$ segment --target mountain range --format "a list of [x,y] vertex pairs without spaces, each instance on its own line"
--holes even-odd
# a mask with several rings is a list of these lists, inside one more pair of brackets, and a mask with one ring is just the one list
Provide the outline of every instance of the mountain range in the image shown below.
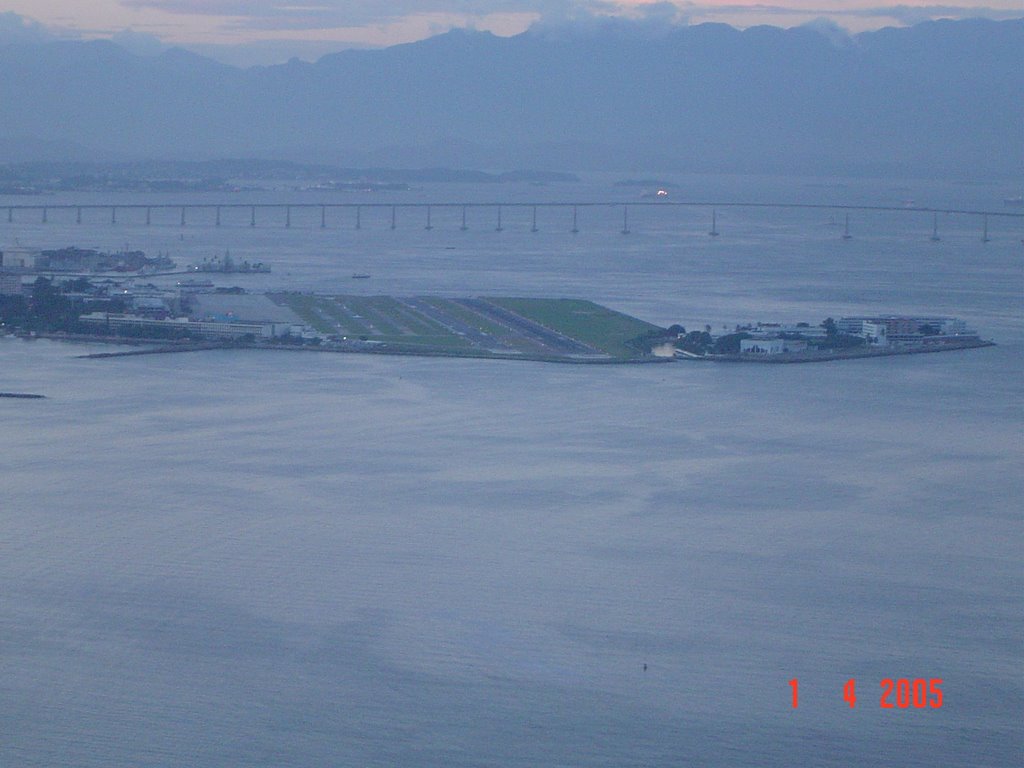
[[86,159],[260,157],[347,165],[556,170],[675,170],[766,173],[1020,176],[1024,170],[1024,21],[932,21],[845,37],[815,27],[738,29],[718,24],[671,27],[657,33],[625,34],[611,30],[579,32],[537,29],[509,38],[460,29],[415,43],[374,50],[349,50],[306,62],[240,69],[175,48],[150,57],[135,55],[109,41],[20,43],[0,46],[0,161]]

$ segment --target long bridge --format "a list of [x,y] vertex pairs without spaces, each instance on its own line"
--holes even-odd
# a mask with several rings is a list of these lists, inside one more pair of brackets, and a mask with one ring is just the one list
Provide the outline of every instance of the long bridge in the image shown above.
[[[362,229],[364,210],[383,210],[390,215],[390,229],[397,228],[399,211],[417,211],[427,230],[434,229],[433,212],[439,210],[461,212],[460,230],[469,229],[469,212],[490,211],[498,232],[503,230],[502,215],[505,209],[528,210],[531,214],[531,231],[538,231],[537,210],[556,209],[571,213],[571,233],[579,232],[579,209],[602,208],[621,212],[624,234],[630,233],[629,214],[632,208],[699,208],[712,211],[731,208],[794,210],[822,210],[836,212],[885,212],[959,215],[981,218],[987,230],[987,217],[1024,219],[1024,212],[940,207],[854,204],[743,202],[720,200],[682,201],[653,200],[649,201],[575,202],[391,202],[219,203],[125,203],[53,204],[39,203],[2,205],[0,210],[6,209],[6,221],[11,224],[34,214],[40,223],[48,223],[53,213],[73,214],[75,222],[81,224],[86,211],[94,221],[97,213],[108,214],[110,224],[117,224],[119,212],[132,212],[135,223],[153,224],[155,211],[165,223],[172,211],[171,219],[186,227],[204,213],[206,225],[221,226],[226,211],[236,211],[232,219],[238,220],[237,211],[245,211],[250,228],[273,218],[280,225],[290,228],[294,211],[312,211],[319,214],[319,227],[329,227],[328,213],[346,212],[354,229]],[[713,224],[711,234],[717,234]]]

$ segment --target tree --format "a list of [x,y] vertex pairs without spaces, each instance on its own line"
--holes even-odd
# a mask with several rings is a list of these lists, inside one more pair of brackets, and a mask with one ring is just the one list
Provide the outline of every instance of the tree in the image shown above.
[[31,310],[31,325],[34,330],[48,331],[65,329],[75,316],[73,303],[68,299],[54,286],[52,281],[39,276],[32,287],[30,304]]
[[720,337],[714,342],[713,350],[715,354],[739,354],[741,343],[742,339],[750,338],[750,334],[743,332],[728,334]]
[[27,301],[25,297],[20,295],[12,296],[0,295],[0,326],[7,326],[17,328],[27,326],[30,314]]
[[712,336],[705,331],[691,331],[677,343],[677,347],[694,354],[706,354],[711,348],[713,344]]

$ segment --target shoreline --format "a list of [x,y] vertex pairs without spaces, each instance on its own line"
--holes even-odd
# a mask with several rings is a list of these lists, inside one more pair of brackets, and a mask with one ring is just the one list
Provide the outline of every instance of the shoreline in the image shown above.
[[871,358],[875,358],[947,352],[998,346],[992,340],[979,340],[948,343],[917,347],[882,349],[856,349],[836,351],[824,353],[782,353],[774,355],[708,355],[700,357],[677,357],[681,361],[767,364],[797,364]]
[[43,339],[72,343],[87,343],[146,348],[107,352],[95,352],[76,356],[82,359],[100,359],[221,350],[275,351],[321,353],[388,355],[394,356],[543,362],[576,365],[638,365],[689,362],[784,365],[927,354],[993,347],[998,345],[990,340],[967,341],[922,347],[884,349],[857,349],[820,353],[786,353],[762,356],[718,355],[661,357],[653,355],[629,358],[607,357],[580,357],[493,353],[481,351],[426,348],[363,346],[323,346],[221,342],[195,342],[181,343],[160,339],[128,338],[79,334],[38,334],[31,336],[11,334],[24,339]]
[[42,339],[59,342],[101,344],[113,346],[132,346],[145,348],[106,352],[94,352],[75,356],[81,359],[102,359],[221,350],[273,351],[319,353],[389,355],[394,356],[540,362],[576,365],[639,365],[671,363],[675,360],[670,357],[647,356],[630,358],[608,357],[582,357],[492,353],[469,350],[456,351],[439,348],[414,349],[409,347],[389,346],[385,348],[378,346],[326,346],[221,342],[197,342],[181,343],[159,339],[129,338],[52,333],[29,336],[18,334],[10,335],[27,340]]

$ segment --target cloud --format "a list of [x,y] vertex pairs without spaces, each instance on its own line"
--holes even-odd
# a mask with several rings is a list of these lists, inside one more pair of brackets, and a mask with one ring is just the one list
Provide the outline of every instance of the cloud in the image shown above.
[[853,39],[849,31],[841,26],[833,19],[818,17],[807,22],[801,25],[802,28],[813,30],[827,39],[834,46],[838,48],[843,48],[851,44]]
[[122,6],[133,9],[145,9],[198,17],[217,17],[228,28],[289,31],[353,28],[394,23],[405,18],[438,15],[465,19],[466,23],[495,14],[528,14],[545,26],[561,24],[595,25],[617,18],[657,27],[667,27],[693,20],[727,19],[732,23],[742,24],[742,18],[759,19],[776,17],[844,19],[889,19],[904,25],[936,18],[964,18],[980,16],[999,20],[1024,15],[1024,11],[969,5],[898,5],[864,8],[838,7],[809,8],[785,4],[686,2],[682,0],[639,3],[635,0],[120,0]]
[[701,4],[689,2],[679,2],[673,4],[692,17],[752,15],[750,16],[794,16],[822,18],[850,17],[867,18],[888,18],[909,24],[940,18],[961,19],[983,17],[997,20],[1024,17],[1024,8],[1011,9],[981,6],[931,5],[924,6],[900,5],[850,8],[810,8],[799,6],[760,4]]
[[18,44],[47,42],[56,39],[56,36],[40,23],[12,12],[2,12],[0,16],[0,44]]
[[166,50],[168,46],[158,37],[149,33],[139,32],[129,29],[124,29],[114,34],[109,38],[114,42],[137,56],[155,56]]
[[677,26],[688,24],[688,16],[682,11],[682,4],[664,1],[637,5],[605,0],[589,0],[583,1],[561,0],[557,2],[539,3],[537,20],[531,27],[531,32],[551,37],[593,34],[650,35],[670,30]]
[[895,5],[846,11],[846,15],[873,18],[889,18],[906,25],[911,25],[926,21],[940,18],[957,19],[977,18],[981,17],[996,20],[1009,20],[1024,16],[1024,7],[1013,9],[972,6],[957,6],[939,5],[921,6]]
[[251,28],[291,30],[345,28],[388,23],[407,17],[440,14],[469,17],[482,17],[494,14],[513,13],[541,13],[551,0],[293,0],[167,0],[120,0],[126,8],[157,10],[177,14],[196,16],[210,16],[234,19],[232,26]]

